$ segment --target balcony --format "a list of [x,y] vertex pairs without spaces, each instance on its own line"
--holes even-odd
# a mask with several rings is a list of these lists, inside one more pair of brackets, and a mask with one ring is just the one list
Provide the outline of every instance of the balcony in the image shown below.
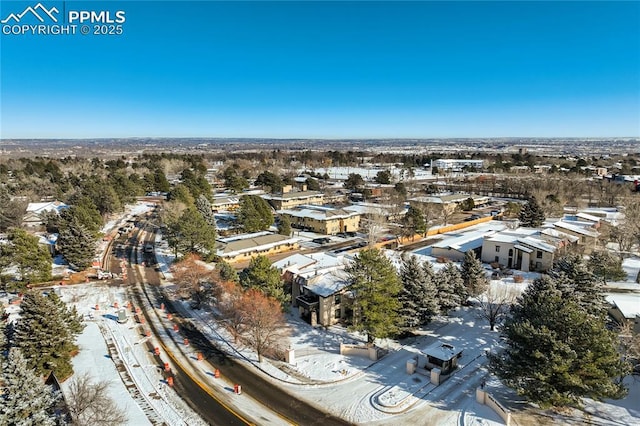
[[315,310],[318,308],[319,304],[319,297],[316,295],[302,295],[295,298],[298,305],[308,310]]

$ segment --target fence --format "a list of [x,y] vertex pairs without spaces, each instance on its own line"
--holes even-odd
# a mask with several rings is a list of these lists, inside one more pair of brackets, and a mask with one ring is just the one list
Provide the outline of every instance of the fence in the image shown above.
[[476,388],[476,400],[480,403],[486,405],[496,412],[503,420],[507,426],[510,426],[511,420],[511,412],[507,409],[489,393],[485,391],[481,388]]
[[368,357],[371,361],[378,361],[378,349],[374,346],[366,346],[358,345],[346,344],[340,343],[340,355],[352,355]]
[[408,237],[402,237],[396,240],[391,240],[382,242],[375,245],[378,248],[382,248],[394,244],[405,245],[421,239],[426,236],[427,237],[459,230],[482,223],[488,222],[496,218],[493,216],[488,216],[473,220],[451,225],[443,226],[429,229],[425,235],[416,234],[416,235]]

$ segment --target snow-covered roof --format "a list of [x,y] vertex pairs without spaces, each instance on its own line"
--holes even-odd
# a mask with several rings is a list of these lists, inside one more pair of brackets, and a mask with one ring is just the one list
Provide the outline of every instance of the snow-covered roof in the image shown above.
[[310,254],[294,254],[278,261],[273,263],[273,266],[283,271],[290,271],[295,274],[300,276],[307,277],[318,272],[342,268],[345,266],[344,256],[321,252]]
[[63,209],[68,208],[68,205],[59,201],[52,201],[50,202],[30,203],[27,205],[26,212],[32,212],[39,215],[45,212],[54,211],[58,212]]
[[591,215],[586,213],[582,213],[582,212],[575,215],[580,219],[583,219],[592,222],[596,222],[596,223],[600,222],[601,218],[596,216]]
[[553,224],[554,227],[562,229],[584,235],[596,238],[599,234],[597,232],[587,229],[584,227],[576,224],[570,223],[563,221],[558,221]]
[[487,237],[486,240],[490,242],[515,243],[518,239],[533,235],[534,235],[540,232],[539,230],[530,228],[517,228],[519,229],[510,230],[497,233]]
[[318,197],[323,196],[323,193],[318,191],[293,191],[285,193],[277,194],[265,194],[261,196],[266,200],[282,200],[299,199],[314,198]]
[[227,196],[223,197],[214,197],[213,201],[211,202],[212,206],[220,206],[232,204],[238,204],[240,200],[238,196]]
[[[343,210],[354,212],[361,214],[378,214],[387,215],[395,212],[395,207],[390,205],[386,205],[373,203],[367,203],[361,202],[359,203],[355,203],[351,205],[343,207]],[[404,214],[408,210],[406,207],[402,207],[402,209],[397,213]]]
[[618,308],[625,318],[630,319],[634,319],[636,316],[640,316],[640,294],[628,293],[608,293],[606,296],[606,300],[610,303]]
[[307,283],[303,286],[316,295],[323,297],[328,297],[337,292],[350,285],[348,274],[342,270],[335,270],[322,274],[321,274],[307,278]]
[[575,236],[562,232],[553,228],[546,228],[539,232],[543,235],[546,235],[554,238],[565,239],[571,242],[575,242],[579,240],[579,238]]
[[445,361],[455,358],[463,350],[456,350],[455,346],[439,341],[437,341],[425,349],[423,352],[427,355],[431,356],[440,360]]
[[311,218],[322,221],[334,219],[343,219],[356,216],[360,216],[358,212],[348,211],[344,209],[337,209],[329,207],[313,206],[300,206],[293,209],[286,209],[277,211],[280,214],[286,214],[294,217],[307,218]]
[[492,235],[494,231],[471,231],[463,234],[448,238],[446,238],[432,245],[432,247],[450,249],[464,252],[481,247],[485,236]]
[[553,253],[556,248],[552,245],[545,242],[537,238],[531,237],[522,238],[518,239],[518,242],[534,248],[540,250]]
[[286,244],[294,244],[298,242],[300,238],[292,238],[284,235],[274,234],[269,234],[267,235],[261,235],[250,238],[237,239],[229,242],[220,242],[218,245],[217,255],[225,257],[232,257],[243,253],[266,250]]

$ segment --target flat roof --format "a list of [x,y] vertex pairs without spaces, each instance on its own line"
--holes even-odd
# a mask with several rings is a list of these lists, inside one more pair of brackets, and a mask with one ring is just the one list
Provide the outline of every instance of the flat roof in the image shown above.
[[260,236],[232,241],[227,243],[221,242],[217,251],[218,255],[223,256],[230,256],[250,252],[254,250],[265,250],[285,244],[292,244],[298,242],[299,238],[292,238],[284,235],[276,234],[269,234]]
[[343,289],[351,284],[347,273],[342,270],[334,270],[329,272],[315,276],[309,277],[304,287],[315,294],[322,297],[328,297]]
[[596,238],[599,234],[597,232],[589,230],[581,226],[568,223],[564,221],[559,221],[552,224],[554,225],[552,226],[563,229],[580,234]]
[[605,297],[608,302],[616,306],[620,310],[624,317],[629,319],[633,319],[637,316],[640,316],[640,294],[628,293],[607,293]]
[[495,231],[487,231],[477,230],[475,231],[467,232],[458,236],[445,238],[442,240],[432,245],[433,248],[447,248],[464,252],[473,249],[481,247],[485,236],[492,234]]
[[294,191],[292,192],[283,193],[275,194],[265,194],[261,197],[268,200],[283,200],[298,199],[318,197],[325,195],[321,192],[317,191]]
[[337,209],[325,207],[311,206],[299,206],[292,209],[285,209],[277,211],[280,214],[286,214],[291,216],[305,218],[305,217],[323,221],[325,220],[345,218],[359,216],[361,213],[349,211],[342,209]]

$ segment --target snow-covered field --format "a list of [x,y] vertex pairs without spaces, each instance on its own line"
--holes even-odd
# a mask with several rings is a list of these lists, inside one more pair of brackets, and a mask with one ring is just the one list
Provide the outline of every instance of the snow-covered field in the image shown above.
[[[59,287],[62,300],[75,307],[86,320],[87,326],[79,338],[80,354],[73,359],[74,370],[79,373],[87,372],[96,380],[117,378],[112,387],[112,396],[119,406],[128,411],[130,425],[150,424],[141,419],[149,418],[155,423],[165,423],[173,425],[196,425],[204,423],[165,382],[158,365],[154,361],[146,345],[147,337],[141,335],[140,331],[131,318],[124,325],[117,322],[117,310],[114,305],[125,306],[127,298],[124,288],[95,283],[72,286]],[[69,385],[63,384],[63,390]]]

